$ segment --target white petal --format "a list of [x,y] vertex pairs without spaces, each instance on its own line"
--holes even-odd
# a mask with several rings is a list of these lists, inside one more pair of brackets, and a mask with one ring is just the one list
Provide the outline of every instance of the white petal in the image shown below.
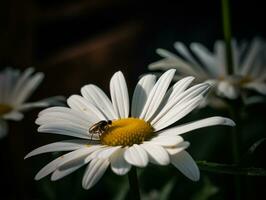
[[170,69],[174,69],[172,68],[176,69],[177,68],[176,63],[171,59],[165,58],[158,61],[154,61],[156,62],[151,63],[148,65],[148,69],[153,70],[161,70],[165,71]]
[[38,108],[47,107],[49,106],[60,105],[64,106],[65,97],[61,96],[53,96],[55,97],[50,97],[40,100],[36,102],[32,102],[24,103],[18,107],[17,106],[17,110],[22,111],[31,110],[29,109]]
[[16,102],[16,98],[18,94],[22,91],[25,86],[30,79],[31,74],[35,71],[34,70],[33,68],[27,68],[18,78],[15,82],[15,84],[13,90],[11,92],[12,94],[10,96],[12,100],[13,98],[14,102]]
[[103,175],[109,165],[109,161],[106,159],[107,160],[101,159],[95,159],[91,161],[83,177],[82,184],[82,185],[84,189],[88,189],[95,185],[98,181]]
[[174,84],[173,87],[170,88],[167,92],[165,96],[168,96],[168,98],[166,99],[170,100],[168,99],[173,99],[177,97],[183,92],[185,91],[195,78],[191,76],[190,76],[183,78]]
[[64,116],[64,118],[71,119],[71,121],[75,118],[79,121],[81,121],[85,123],[89,122],[89,121],[85,114],[81,112],[65,107],[61,107],[55,106],[57,107],[53,107],[45,109],[38,114],[39,117],[46,116],[53,116],[58,117],[58,115],[60,116]]
[[237,44],[236,40],[233,39],[231,43],[232,50],[232,54],[233,58],[232,56],[233,66],[233,70],[234,74],[239,74],[240,62],[240,54]]
[[150,92],[154,86],[155,85],[156,77],[157,76],[151,75],[144,75],[139,81],[135,88],[133,96],[132,101],[131,115],[134,117],[139,117],[146,102]]
[[82,97],[78,95],[71,95],[67,100],[67,104],[73,109],[77,111],[82,112],[87,116],[89,121],[92,121],[97,122],[101,120],[107,120],[107,119],[101,112],[101,111],[92,104],[89,101]]
[[35,180],[39,180],[44,177],[48,175],[57,169],[57,168],[60,164],[61,163],[63,162],[65,157],[72,154],[74,152],[70,152],[70,153],[63,155],[57,158],[43,167],[36,175],[35,178]]
[[198,106],[199,106],[202,101],[204,98],[204,97],[200,95],[186,102],[181,104],[174,107],[166,114],[159,119],[153,126],[155,129],[155,131],[158,131],[168,126],[169,126],[185,116],[193,110]]
[[202,76],[206,76],[206,74],[200,64],[196,61],[187,48],[182,42],[175,42],[174,45],[175,49],[190,62],[195,70],[196,71]]
[[127,85],[124,77],[121,71],[117,72],[116,72],[111,79],[110,84],[110,90],[112,102],[115,110],[119,118],[127,118],[129,115],[129,98],[128,94]]
[[160,135],[158,136],[153,138],[149,141],[151,142],[155,144],[156,144],[166,147],[176,146],[178,144],[184,141],[182,137],[178,136],[170,136]]
[[159,135],[164,136],[177,136],[184,133],[198,129],[211,126],[220,125],[235,126],[235,124],[231,119],[222,117],[215,116],[215,117],[206,118],[204,119],[195,121],[182,125],[171,128],[158,132]]
[[198,43],[191,43],[190,47],[191,49],[204,65],[205,66],[212,77],[219,77],[219,69],[216,62],[214,55],[205,47],[202,44]]
[[68,155],[64,157],[64,161],[60,163],[59,167],[58,165],[59,170],[66,170],[70,168],[72,168],[81,164],[85,164],[89,162],[86,161],[86,157],[97,150],[97,149],[101,148],[101,145],[95,145],[91,146],[83,146],[83,147],[76,150],[72,152]]
[[156,53],[162,57],[167,58],[178,58],[178,56],[176,54],[172,53],[169,51],[165,49],[158,48],[157,50],[156,48]]
[[17,109],[21,111],[25,111],[33,108],[46,107],[50,105],[46,102],[40,101],[37,102],[35,102],[25,103],[19,106]]
[[252,89],[264,95],[266,95],[266,84],[264,83],[256,82],[252,82],[243,86],[246,88]]
[[193,181],[198,181],[200,177],[200,173],[198,167],[193,159],[186,151],[182,151],[182,152],[176,154],[170,155],[171,163],[178,169],[187,177]]
[[128,163],[138,167],[145,167],[148,163],[148,156],[146,152],[141,146],[134,144],[134,145],[125,150],[124,157],[125,159]]
[[0,139],[6,136],[8,132],[8,126],[7,122],[1,119],[0,120]]
[[10,100],[11,99],[10,97],[12,89],[17,78],[18,73],[16,72],[19,72],[10,68],[6,68],[6,69],[0,72],[0,102],[4,103],[5,102],[10,104],[11,103]]
[[189,142],[185,141],[183,142],[182,142],[177,145],[173,147],[169,147],[165,148],[167,152],[171,155],[176,154],[188,148],[190,144]]
[[86,163],[80,163],[80,164],[67,169],[58,169],[54,171],[51,177],[51,181],[55,181],[60,179],[70,174],[83,166]]
[[165,59],[163,59],[155,63],[150,64],[149,67],[151,69],[161,69],[166,70],[171,69],[173,68],[177,70],[177,72],[186,76],[189,75],[196,76],[199,74],[197,70],[195,70],[193,65],[192,64],[187,62],[183,59],[176,55],[164,49],[158,49],[157,48],[156,53],[163,57],[165,57]]
[[12,111],[8,113],[3,116],[3,119],[9,120],[18,121],[22,120],[24,116],[22,113],[15,110]]
[[225,49],[225,45],[224,41],[216,41],[214,45],[214,51],[216,58],[216,63],[218,67],[217,68],[219,71],[220,76],[225,76],[226,74],[227,66],[226,62]]
[[[87,151],[85,152],[87,152],[89,148],[87,147],[83,147],[83,148],[75,150],[61,156],[49,163],[39,171],[35,177],[36,180],[38,180],[46,176],[59,168],[63,164],[65,164],[65,162],[73,159],[76,161],[76,158],[79,157],[79,153]],[[76,165],[79,166],[82,162],[83,161],[79,159],[78,162],[76,162]],[[75,168],[75,165],[68,165],[70,170],[70,168]],[[61,169],[65,170],[68,168],[63,168]]]
[[26,101],[27,98],[32,94],[42,81],[44,77],[44,74],[39,72],[40,73],[36,73],[35,75],[28,79],[26,83],[25,82],[21,89],[16,95],[15,100],[13,103],[16,105],[18,105],[25,101]]
[[254,39],[251,43],[251,45],[247,52],[244,60],[243,63],[241,70],[241,75],[248,75],[253,66],[254,61],[256,58],[258,54],[258,53],[262,47],[262,43],[259,38],[254,38]]
[[153,143],[154,142],[146,142],[140,145],[140,146],[145,149],[148,154],[150,162],[155,163],[153,164],[164,165],[168,165],[170,163],[170,159],[168,154],[166,150],[162,147]]
[[94,159],[98,159],[98,156],[97,158],[98,154],[99,154],[103,151],[108,150],[106,149],[110,149],[113,147],[108,146],[100,145],[98,146],[92,146],[95,148],[92,153],[85,158],[85,162],[87,163]]
[[88,132],[88,128],[87,127],[83,127],[77,124],[71,123],[65,124],[67,123],[58,122],[55,122],[51,123],[42,125],[38,128],[38,132],[48,133],[52,133],[66,135],[80,138],[87,139],[91,139]]
[[130,169],[131,169],[131,165],[125,161],[124,156],[125,148],[121,148],[113,154],[111,158],[111,167],[112,171],[118,175],[123,175],[127,174]]
[[156,111],[164,97],[165,94],[170,84],[175,73],[175,70],[171,69],[172,70],[169,70],[162,75],[154,86],[149,95],[142,112],[140,116],[140,118],[144,119],[147,121],[149,121],[152,117]]
[[32,151],[26,155],[24,159],[28,158],[32,156],[49,152],[64,151],[70,151],[78,149],[82,147],[88,143],[88,141],[86,140],[67,140],[65,141],[57,142],[42,146]]
[[233,85],[226,81],[222,81],[218,83],[216,92],[218,96],[225,97],[229,99],[236,99],[240,94],[239,88]]
[[84,119],[74,115],[73,116],[71,112],[48,112],[48,113],[40,115],[36,120],[35,123],[39,125],[41,125],[53,123],[56,121],[56,122],[69,123],[73,124],[71,123],[77,124],[81,126],[89,128],[92,124],[93,123],[84,120]]
[[182,104],[186,103],[197,96],[203,95],[209,90],[210,86],[208,83],[203,83],[194,86],[185,91],[186,92],[179,93],[179,95],[175,95],[170,99],[169,99],[167,103],[161,110],[157,115],[151,122],[152,126],[153,125],[160,122],[161,119],[167,117],[168,114],[174,110],[180,108],[178,107],[182,107]]
[[114,146],[116,147],[111,147],[102,151],[97,154],[97,158],[102,159],[109,159],[112,155],[113,154],[122,147],[120,146]]
[[[184,92],[194,79],[194,77],[189,76],[184,78],[183,78],[175,83],[167,92],[162,102],[161,103],[160,107],[158,109],[158,113],[161,112],[161,111],[169,101],[172,101],[179,98],[180,100],[180,95]],[[159,117],[157,116],[151,121],[155,121],[154,120]]]
[[113,108],[112,104],[110,100],[107,96],[100,88],[95,85],[89,84],[91,85],[87,85],[81,88],[81,93],[85,99],[86,99],[96,106],[106,117],[106,118],[110,120],[115,119],[119,118],[118,117],[115,112]]

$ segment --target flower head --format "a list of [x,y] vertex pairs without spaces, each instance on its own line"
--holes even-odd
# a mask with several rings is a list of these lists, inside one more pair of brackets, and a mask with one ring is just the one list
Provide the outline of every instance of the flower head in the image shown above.
[[265,41],[255,38],[248,47],[247,43],[242,43],[237,45],[236,41],[232,41],[233,61],[233,68],[234,66],[233,74],[228,74],[225,49],[225,43],[222,41],[215,42],[213,52],[210,51],[200,43],[191,43],[190,48],[187,48],[182,42],[177,42],[173,45],[179,54],[178,56],[164,49],[157,49],[158,54],[164,58],[149,65],[149,69],[155,70],[158,69],[166,70],[169,68],[176,68],[177,72],[176,79],[179,79],[185,76],[191,75],[196,77],[198,82],[206,81],[214,85],[216,95],[230,99],[235,99],[243,95],[243,91],[247,89],[252,89],[266,96],[266,61],[265,57],[266,53],[266,46]]
[[195,182],[199,179],[199,170],[193,159],[185,150],[190,144],[182,138],[181,134],[203,127],[217,125],[226,125],[233,126],[234,122],[230,119],[219,117],[212,117],[169,128],[168,127],[176,122],[192,111],[205,98],[204,95],[210,87],[208,83],[199,84],[187,89],[194,78],[192,77],[187,77],[177,82],[168,90],[169,86],[176,71],[172,69],[164,73],[157,81],[155,75],[146,75],[141,78],[135,88],[130,109],[129,97],[126,82],[122,73],[118,72],[114,74],[110,82],[111,101],[101,89],[92,84],[82,87],[81,92],[82,96],[76,95],[71,96],[67,101],[69,108],[63,107],[52,107],[41,111],[36,121],[40,126],[37,131],[42,132],[61,134],[80,138],[50,144],[37,148],[27,155],[26,158],[42,153],[58,151],[71,151],[59,157],[41,169],[34,179],[38,180],[52,173],[51,180],[57,180],[67,175],[81,167],[88,164],[87,168],[83,177],[82,185],[86,189],[91,188],[101,177],[110,164],[112,170],[115,174],[122,175],[128,173],[132,166],[142,167],[146,167],[149,162],[158,165],[167,165],[171,163],[183,173],[183,174]]
[[44,74],[40,72],[33,74],[34,70],[33,68],[28,68],[22,73],[18,70],[10,68],[6,68],[6,69],[0,72],[0,138],[4,137],[7,133],[7,129],[8,129],[7,125],[6,120],[10,120],[19,121],[24,117],[22,112],[30,109],[36,107],[45,107],[51,105],[54,99],[47,99],[36,102],[32,102],[26,103],[25,102],[29,97],[35,90],[44,78]]

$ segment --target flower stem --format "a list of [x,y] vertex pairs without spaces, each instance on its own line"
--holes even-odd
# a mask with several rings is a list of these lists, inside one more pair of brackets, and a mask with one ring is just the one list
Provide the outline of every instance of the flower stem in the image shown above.
[[224,39],[226,47],[226,55],[227,65],[228,75],[233,74],[233,55],[231,43],[232,39],[231,22],[230,11],[229,0],[221,0],[222,6],[223,29]]
[[140,194],[138,180],[136,167],[132,167],[128,174],[130,189],[130,198],[133,200],[140,200]]
[[[240,113],[241,111],[239,106],[236,105],[239,103],[235,102],[237,104],[233,104],[230,111],[231,111],[231,116],[235,122],[236,124],[237,125],[233,128],[232,135],[232,146],[233,160],[235,164],[239,164],[240,160],[241,142],[241,126]],[[242,198],[242,193],[244,186],[244,182],[243,178],[237,175],[235,177],[235,191],[236,196],[235,199],[237,200],[241,200]]]
[[266,170],[262,168],[246,167],[240,167],[239,165],[233,164],[228,164],[211,162],[203,161],[196,161],[197,164],[201,170],[215,173],[233,175],[254,176],[260,176],[258,177],[266,176]]

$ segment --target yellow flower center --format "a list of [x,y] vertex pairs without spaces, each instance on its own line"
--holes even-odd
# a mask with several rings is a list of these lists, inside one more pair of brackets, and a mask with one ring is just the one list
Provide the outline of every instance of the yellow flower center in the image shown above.
[[147,122],[141,119],[133,118],[124,118],[126,119],[121,119],[113,121],[111,125],[109,125],[108,129],[101,134],[100,138],[101,144],[111,146],[131,146],[134,144],[139,144],[148,139],[152,136],[154,130],[152,126]]
[[12,109],[12,107],[11,106],[6,104],[1,104],[0,102],[0,116],[1,116],[11,111]]

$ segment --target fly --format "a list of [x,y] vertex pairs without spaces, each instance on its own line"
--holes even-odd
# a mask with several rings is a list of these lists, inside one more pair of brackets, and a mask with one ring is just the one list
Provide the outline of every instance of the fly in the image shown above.
[[92,140],[93,135],[96,134],[99,136],[107,130],[112,123],[112,121],[110,120],[107,121],[103,120],[101,121],[100,121],[94,124],[89,128],[89,132],[92,134],[91,138]]

